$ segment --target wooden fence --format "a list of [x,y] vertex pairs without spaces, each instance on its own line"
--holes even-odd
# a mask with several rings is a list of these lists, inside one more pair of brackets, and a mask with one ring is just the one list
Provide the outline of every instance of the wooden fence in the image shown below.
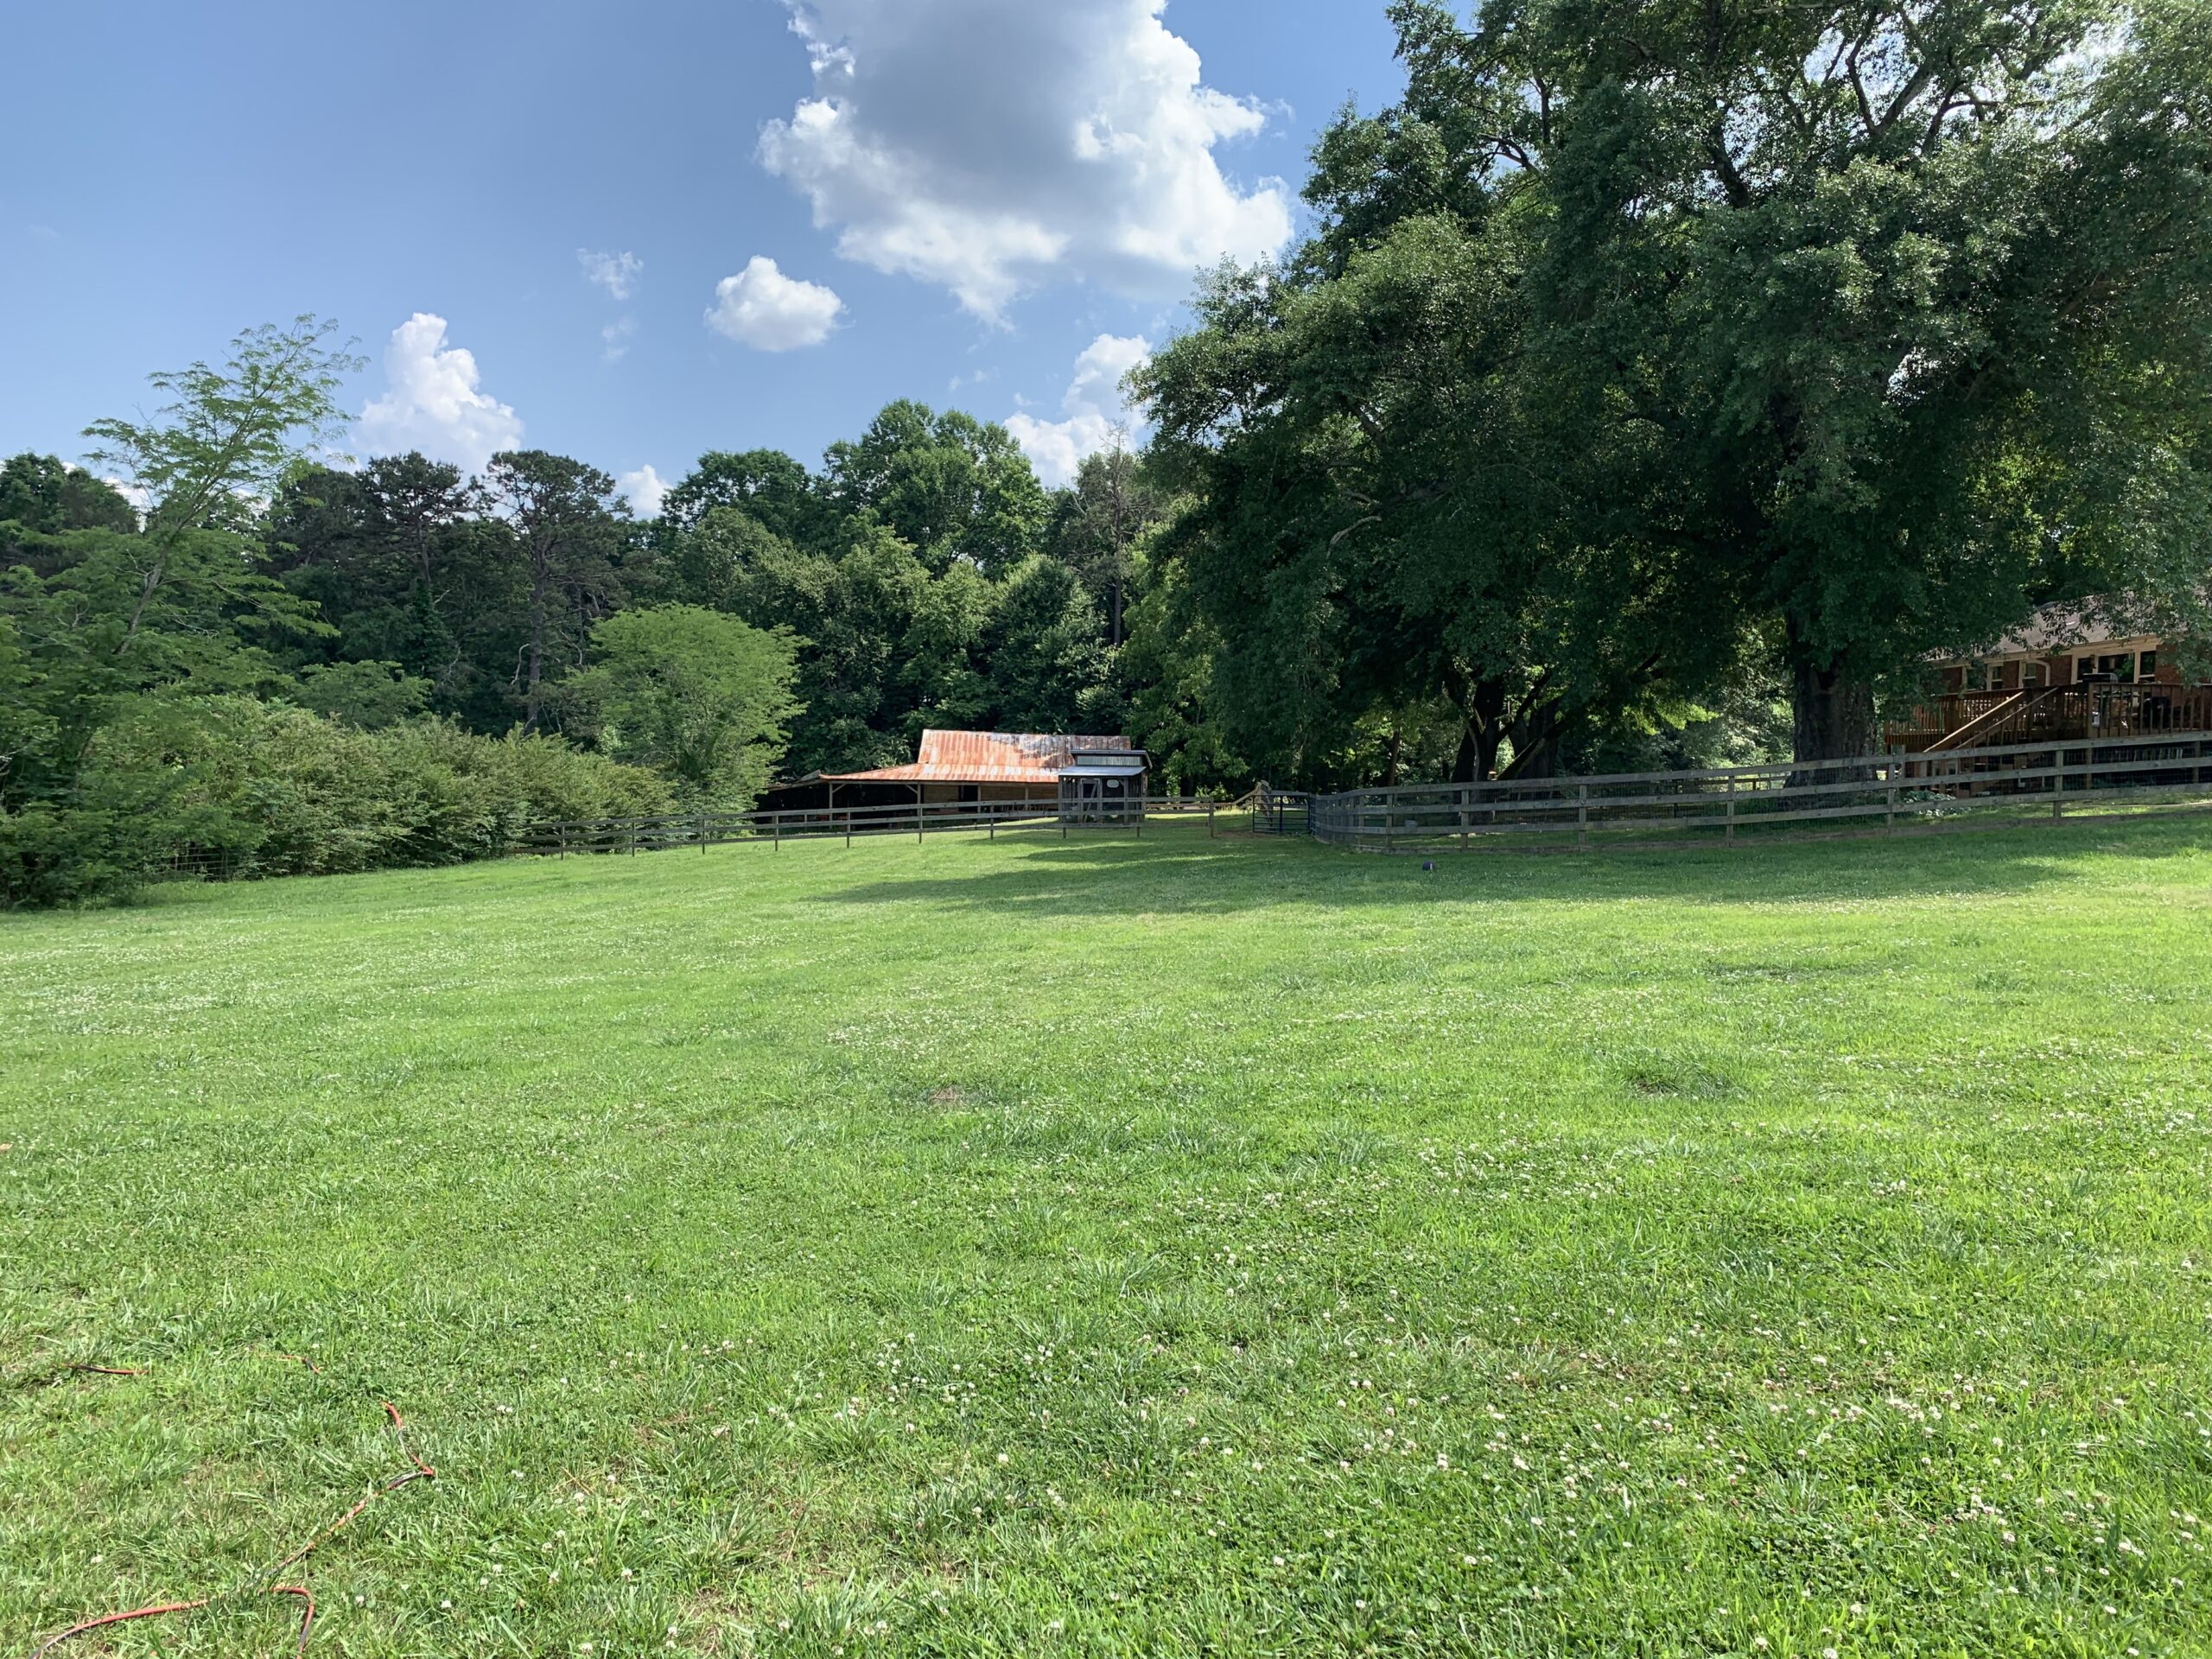
[[1141,837],[1147,817],[1205,817],[1211,828],[1232,804],[1194,797],[1149,797],[1105,806],[1066,804],[1052,797],[1004,802],[912,803],[883,806],[800,808],[739,812],[706,810],[650,817],[542,822],[523,827],[508,846],[512,853],[540,855],[634,854],[698,848],[734,842],[766,842],[776,846],[787,840],[900,836],[918,838],[946,832],[976,833],[995,839],[1000,830],[1058,830],[1064,839],[1073,830],[1116,830]]
[[1422,853],[1503,843],[1533,849],[1634,844],[1730,844],[1862,829],[1925,830],[1966,816],[2048,815],[2145,804],[2188,804],[2190,796],[2212,796],[2212,732],[2192,731],[2068,743],[2018,744],[1918,754],[1885,754],[1835,762],[1370,789],[1313,797],[1305,805],[1310,833],[1325,842],[1382,853]]

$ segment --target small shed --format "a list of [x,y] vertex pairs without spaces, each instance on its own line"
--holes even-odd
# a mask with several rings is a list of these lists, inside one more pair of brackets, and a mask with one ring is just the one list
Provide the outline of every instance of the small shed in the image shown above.
[[1063,822],[1124,823],[1141,822],[1149,769],[1148,753],[1138,748],[1082,750],[1069,755],[1058,772],[1059,810]]

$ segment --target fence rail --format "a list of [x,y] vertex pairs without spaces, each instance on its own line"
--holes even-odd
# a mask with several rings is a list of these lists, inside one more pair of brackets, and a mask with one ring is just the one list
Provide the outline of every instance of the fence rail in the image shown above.
[[1001,830],[1058,829],[1065,837],[1072,829],[1121,829],[1140,836],[1147,817],[1203,816],[1211,824],[1230,804],[1198,797],[1147,797],[1124,802],[1065,804],[1056,796],[1011,801],[926,803],[733,811],[707,810],[644,817],[540,822],[522,827],[509,846],[513,854],[556,856],[668,851],[733,842],[879,836],[970,832],[994,838]]
[[1586,847],[1600,842],[1720,842],[1849,830],[1853,821],[1880,820],[1884,830],[1925,829],[1957,817],[2048,805],[2050,815],[2212,794],[2212,731],[2193,730],[2087,741],[2013,744],[1913,754],[1896,753],[1829,762],[1363,790],[1313,797],[1304,804],[1312,835],[1329,843],[1393,854],[1471,849],[1503,839],[1523,847]]

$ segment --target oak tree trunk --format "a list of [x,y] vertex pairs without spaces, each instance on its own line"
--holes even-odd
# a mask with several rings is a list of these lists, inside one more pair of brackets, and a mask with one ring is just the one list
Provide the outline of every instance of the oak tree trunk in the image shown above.
[[1802,659],[1792,665],[1793,758],[1799,762],[1836,760],[1872,755],[1878,749],[1872,685],[1832,664],[1824,667]]

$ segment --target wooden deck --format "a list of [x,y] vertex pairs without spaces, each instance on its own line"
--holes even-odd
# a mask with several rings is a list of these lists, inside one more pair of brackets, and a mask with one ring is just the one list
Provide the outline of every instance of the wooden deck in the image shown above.
[[2091,741],[2212,729],[2212,687],[2151,683],[2140,684],[2092,684],[2012,690],[1972,691],[1946,695],[1917,711],[1911,721],[1888,728],[1887,747],[1912,754],[2047,741]]

